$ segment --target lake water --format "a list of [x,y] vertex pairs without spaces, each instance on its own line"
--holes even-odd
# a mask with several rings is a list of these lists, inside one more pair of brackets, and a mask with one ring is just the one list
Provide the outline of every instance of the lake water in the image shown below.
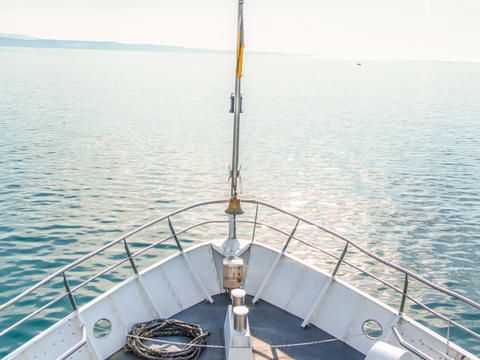
[[[241,130],[242,197],[263,199],[306,216],[349,236],[377,253],[440,284],[480,302],[480,64],[419,62],[364,62],[362,67],[351,61],[332,61],[303,57],[246,54],[243,83],[244,107]],[[228,112],[230,94],[233,88],[234,60],[233,54],[92,51],[0,48],[0,300],[1,304],[63,265],[117,237],[121,233],[165,213],[197,201],[226,198],[229,192],[227,177],[231,146],[232,116]],[[1,356],[67,313],[70,304],[65,301],[0,339]],[[417,296],[433,308],[480,332],[480,313],[419,287]],[[0,315],[0,329],[64,291],[60,279],[44,290]],[[131,274],[131,268],[121,267],[78,295],[81,304]],[[408,313],[445,335],[447,325],[410,306]],[[104,264],[96,261],[69,274],[72,284],[86,278]],[[480,356],[480,344],[453,328],[454,341]],[[381,295],[386,291],[377,284],[352,275],[364,290]],[[392,306],[398,306],[399,296],[388,295]],[[356,253],[351,256],[360,266],[365,259]],[[209,238],[203,232],[185,241]],[[105,263],[122,255],[106,254]],[[394,279],[402,287],[401,275]],[[141,240],[131,246],[141,248]],[[284,224],[287,232],[293,224]]]

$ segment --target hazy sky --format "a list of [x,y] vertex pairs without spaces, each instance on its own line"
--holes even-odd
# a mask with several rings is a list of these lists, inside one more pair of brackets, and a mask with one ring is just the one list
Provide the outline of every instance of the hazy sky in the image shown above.
[[[315,54],[325,57],[338,58],[384,58],[454,60],[480,60],[480,0],[250,0],[245,0],[245,25],[247,50],[263,50]],[[234,49],[236,9],[236,0],[8,0],[0,0],[0,32],[25,34],[46,38],[97,40],[113,40],[122,42],[167,44],[201,48]]]

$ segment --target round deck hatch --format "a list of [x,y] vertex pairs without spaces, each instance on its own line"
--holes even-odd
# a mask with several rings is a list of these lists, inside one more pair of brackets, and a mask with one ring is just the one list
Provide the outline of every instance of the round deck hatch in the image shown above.
[[383,329],[381,325],[378,321],[371,319],[367,319],[362,325],[362,331],[364,335],[371,339],[375,340],[379,339],[382,335],[383,333]]
[[112,325],[110,321],[107,319],[103,318],[96,321],[93,328],[93,333],[96,338],[100,339],[105,338],[110,334],[112,329]]

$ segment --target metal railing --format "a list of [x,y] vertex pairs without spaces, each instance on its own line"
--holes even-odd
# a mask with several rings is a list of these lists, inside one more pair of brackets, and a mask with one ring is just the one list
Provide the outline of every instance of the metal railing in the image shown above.
[[[260,226],[286,236],[288,240],[280,247],[283,254],[287,249],[292,239],[337,261],[330,278],[335,278],[341,265],[344,264],[368,276],[393,290],[400,295],[399,316],[403,314],[407,300],[412,302],[448,324],[447,343],[447,353],[450,342],[450,328],[454,326],[471,336],[480,339],[480,334],[433,309],[408,293],[409,279],[414,279],[437,292],[454,298],[475,309],[480,311],[480,304],[460,294],[434,283],[419,275],[371,252],[356,242],[334,231],[305,218],[263,201],[253,200],[242,200],[242,203],[255,205],[255,215],[253,220],[237,220],[237,224],[248,224],[253,226],[251,241],[255,241],[256,231]],[[0,338],[63,299],[68,298],[73,311],[78,311],[74,293],[88,284],[123,264],[129,262],[134,274],[138,274],[135,258],[143,253],[168,241],[174,239],[179,251],[183,249],[178,239],[179,235],[186,233],[196,228],[214,224],[227,224],[229,220],[218,220],[202,221],[175,232],[171,220],[174,216],[194,209],[211,205],[226,203],[229,200],[217,200],[194,204],[175,211],[151,221],[119,237],[96,250],[63,267],[0,306],[0,317],[5,310],[23,299],[59,276],[63,278],[65,293],[45,304],[1,331]],[[67,276],[67,272],[119,243],[123,243],[126,257],[103,269],[99,272],[75,286],[71,287]],[[351,247],[355,248],[372,259],[398,272],[404,277],[403,288],[401,288],[346,259],[348,252]],[[345,244],[339,256],[330,251],[323,249],[310,241],[296,235],[295,231],[300,224],[305,224],[331,235]],[[166,222],[172,234],[135,252],[131,252],[128,242],[129,238],[162,222]],[[295,226],[290,233],[280,229],[276,226],[269,223],[258,221],[259,207],[268,208],[296,220]]]

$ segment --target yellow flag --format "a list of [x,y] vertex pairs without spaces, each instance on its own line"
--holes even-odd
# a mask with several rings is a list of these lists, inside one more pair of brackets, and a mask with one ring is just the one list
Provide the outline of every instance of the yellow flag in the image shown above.
[[245,46],[244,41],[243,20],[243,10],[242,10],[239,15],[239,27],[238,32],[237,47],[237,64],[236,73],[238,78],[241,78],[242,74],[243,56],[244,48]]

